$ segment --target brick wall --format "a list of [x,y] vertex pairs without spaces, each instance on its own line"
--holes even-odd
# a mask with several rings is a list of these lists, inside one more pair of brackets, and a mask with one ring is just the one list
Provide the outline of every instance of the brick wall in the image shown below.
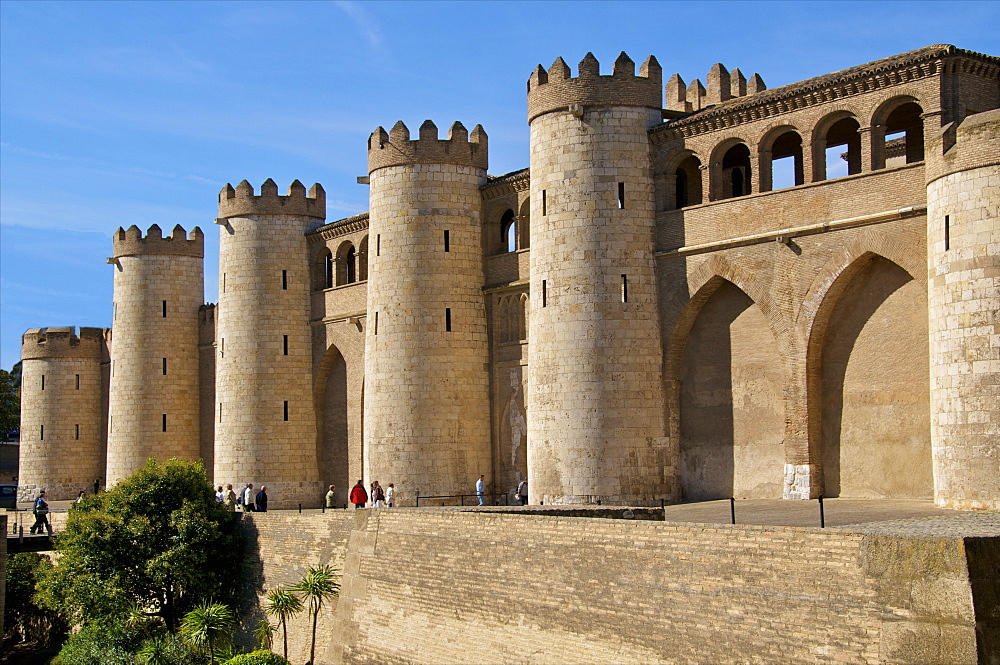
[[[296,581],[310,564],[327,563],[345,571],[341,599],[325,611],[317,635],[317,663],[720,662],[818,663],[837,662],[977,663],[976,626],[972,591],[996,590],[996,519],[978,532],[959,529],[948,535],[915,521],[876,531],[688,524],[432,510],[405,510],[302,515],[268,514],[244,521],[256,535],[260,559],[247,558],[265,588]],[[301,616],[292,626],[289,641],[292,663],[307,659],[309,626]],[[976,539],[976,562],[967,561],[965,535],[995,535]],[[980,650],[997,636],[981,621]],[[978,571],[970,588],[969,567]],[[982,650],[979,662],[991,662]]]

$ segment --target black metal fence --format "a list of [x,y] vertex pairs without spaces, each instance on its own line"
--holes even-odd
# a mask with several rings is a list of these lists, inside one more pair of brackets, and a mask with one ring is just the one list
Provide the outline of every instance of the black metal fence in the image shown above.
[[[435,495],[421,496],[418,491],[416,495],[416,506],[420,508],[422,501],[424,505],[433,505],[443,506],[447,505],[470,506],[476,506],[480,505],[489,506],[500,506],[521,505],[518,503],[511,503],[509,493],[503,493],[467,494],[445,495]],[[478,502],[481,496],[482,503]],[[437,501],[440,503],[434,504],[433,501]],[[469,502],[465,503],[468,498]]]

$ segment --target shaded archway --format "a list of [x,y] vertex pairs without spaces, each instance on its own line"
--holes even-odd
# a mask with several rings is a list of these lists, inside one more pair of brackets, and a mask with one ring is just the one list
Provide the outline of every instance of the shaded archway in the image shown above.
[[686,500],[706,500],[734,496],[740,498],[781,498],[784,464],[784,408],[782,398],[784,374],[774,337],[764,315],[750,297],[732,283],[720,279],[703,287],[714,290],[700,310],[687,336],[680,368],[680,420],[682,497]]
[[347,366],[343,355],[335,346],[331,346],[326,352],[321,363],[317,386],[320,391],[317,402],[321,416],[318,423],[320,432],[319,438],[320,446],[318,453],[321,475],[324,485],[335,484],[337,488],[338,504],[346,503],[346,497],[353,480],[349,475],[348,393]]
[[816,316],[809,346],[809,366],[817,369],[810,379],[810,418],[819,435],[824,496],[867,498],[926,498],[932,496],[926,305],[926,289],[899,265],[869,252],[845,269],[832,285]]

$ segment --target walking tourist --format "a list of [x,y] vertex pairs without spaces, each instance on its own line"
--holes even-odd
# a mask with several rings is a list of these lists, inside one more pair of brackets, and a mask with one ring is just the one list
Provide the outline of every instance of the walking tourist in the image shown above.
[[46,532],[51,536],[53,531],[51,526],[48,521],[49,506],[45,499],[45,491],[41,490],[37,498],[34,503],[33,510],[35,517],[35,522],[30,529],[30,534],[43,533],[43,525]]
[[225,505],[229,510],[231,512],[235,512],[237,503],[237,496],[233,489],[232,484],[227,484],[225,494]]
[[352,489],[350,495],[350,500],[354,505],[356,509],[364,508],[368,500],[368,495],[363,485],[363,481],[359,479],[356,484]]
[[325,507],[328,509],[332,509],[336,507],[335,504],[336,499],[335,486],[331,484],[327,493],[325,497]]
[[223,485],[218,485],[216,491],[216,501],[221,504],[225,502],[225,495],[223,491]]
[[484,501],[485,485],[485,476],[482,474],[476,482],[476,493],[478,500],[478,505],[481,506],[485,505]]
[[255,497],[253,490],[253,484],[248,482],[243,492],[243,508],[244,512],[255,512],[255,507],[254,503]]
[[75,501],[76,504],[82,503],[83,499],[85,495],[85,491],[81,490],[80,492],[79,490],[78,496]]
[[388,507],[392,508],[394,505],[394,495],[395,491],[393,483],[389,483],[385,491],[385,501]]
[[527,505],[528,501],[528,483],[526,479],[523,479],[519,484],[517,488],[517,494],[520,505]]
[[256,493],[255,502],[255,507],[257,512],[267,512],[267,507],[268,497],[266,492],[267,488],[265,485],[262,485],[260,491]]

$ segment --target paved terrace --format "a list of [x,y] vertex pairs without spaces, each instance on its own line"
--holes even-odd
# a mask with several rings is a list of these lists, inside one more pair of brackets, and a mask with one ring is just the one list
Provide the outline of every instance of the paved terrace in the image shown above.
[[[826,528],[847,528],[860,531],[897,532],[901,535],[928,536],[1000,536],[1000,512],[962,511],[936,507],[931,500],[850,499],[832,498],[823,501]],[[736,524],[743,525],[802,527],[820,527],[820,512],[818,500],[736,500],[735,505]],[[626,510],[631,510],[635,519],[660,519],[660,508],[635,508],[589,505],[585,506],[503,506],[493,507],[457,506],[385,509],[390,510],[458,510],[473,512],[506,512],[570,516],[622,518]],[[664,521],[712,524],[729,524],[731,520],[731,502],[726,499],[669,505],[662,510]],[[25,536],[34,519],[30,511],[31,504],[19,504],[19,512],[8,511],[8,536],[15,533],[18,525],[24,525]],[[71,501],[54,501],[49,503],[55,516],[53,520],[57,532]],[[321,514],[321,509],[302,509],[303,514]],[[342,508],[327,512],[343,512]]]

